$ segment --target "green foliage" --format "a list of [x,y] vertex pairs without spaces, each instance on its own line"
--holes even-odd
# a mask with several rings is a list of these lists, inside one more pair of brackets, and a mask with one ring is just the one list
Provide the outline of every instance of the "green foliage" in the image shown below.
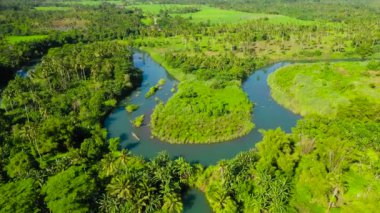
[[165,79],[160,79],[156,85],[151,87],[147,93],[145,95],[146,98],[149,98],[155,94],[165,83]]
[[135,120],[132,121],[133,125],[136,127],[141,127],[143,123],[145,116],[146,115],[141,115],[137,117],[136,116]]
[[367,67],[369,70],[380,71],[380,61],[372,60],[368,62]]
[[181,158],[174,161],[170,160],[168,155],[161,153],[150,162],[146,162],[140,158],[132,156],[124,151],[119,152],[114,152],[109,154],[102,160],[101,165],[104,177],[111,178],[106,188],[106,192],[100,200],[100,209],[103,211],[110,211],[117,210],[129,212],[182,212],[183,207],[181,193],[184,188],[184,184],[189,183],[192,174],[196,172],[194,168],[187,163]]
[[290,181],[294,174],[293,170],[297,163],[297,153],[295,153],[295,145],[290,137],[279,129],[264,132],[264,138],[258,147],[259,151],[251,151],[243,153],[231,160],[219,162],[217,166],[210,167],[205,171],[201,177],[201,181],[198,182],[199,187],[205,188],[206,195],[215,212],[258,212],[262,211],[275,212],[287,212],[291,209],[289,205],[290,198],[293,187]]
[[66,212],[70,211],[81,212],[85,212],[89,211],[90,206],[89,202],[95,191],[96,190],[94,180],[85,172],[83,167],[79,166],[73,166],[68,169],[55,175],[55,176],[50,177],[42,189],[42,193],[46,194],[45,201],[49,209],[54,212]]
[[33,212],[38,211],[36,205],[35,206],[38,196],[38,190],[37,183],[32,179],[22,179],[17,181],[3,184],[0,184],[0,192],[1,196],[0,203],[0,212],[4,213],[11,212]]
[[189,21],[200,23],[198,22],[217,24],[226,24],[246,22],[250,20],[265,19],[271,22],[282,23],[305,24],[309,22],[301,20],[281,15],[270,14],[254,13],[243,12],[234,10],[228,10],[207,6],[182,5],[176,4],[140,4],[136,5],[129,6],[129,8],[138,8],[142,10],[147,13],[153,13],[157,14],[166,12],[167,13],[185,18],[191,20]]
[[10,44],[14,44],[22,42],[26,42],[42,40],[46,39],[49,36],[45,35],[34,35],[30,36],[10,36],[6,37],[6,39]]
[[40,7],[35,7],[36,10],[45,11],[66,11],[72,9],[69,7],[57,7],[53,6],[49,7],[39,6]]
[[146,98],[150,98],[152,96],[159,90],[159,86],[155,85],[156,86],[151,87],[149,90],[145,95]]
[[166,83],[165,79],[160,79],[157,84],[158,86],[162,86]]
[[355,211],[361,209],[367,209],[372,212],[376,204],[380,198],[380,194],[378,190],[369,190],[369,187],[374,189],[379,187],[379,181],[374,179],[374,174],[378,172],[379,168],[373,164],[379,160],[379,145],[378,141],[380,128],[379,119],[379,108],[364,99],[358,99],[349,106],[344,108],[340,108],[337,118],[331,119],[318,116],[308,117],[298,123],[293,133],[296,137],[300,137],[300,153],[302,156],[296,174],[296,179],[295,192],[292,203],[296,207],[301,211],[322,211],[327,208],[331,209],[334,208],[344,211]]
[[128,113],[131,113],[139,109],[139,105],[133,104],[128,104],[125,108]]
[[117,151],[119,147],[120,142],[120,138],[113,138],[109,139],[109,150],[112,152]]
[[[182,5],[163,5],[151,4],[131,5],[142,9],[125,9],[123,1],[58,1],[54,2],[15,0],[2,0],[0,4],[0,80],[6,82],[21,65],[45,54],[49,48],[69,43],[86,43],[51,49],[28,78],[14,78],[2,93],[0,116],[0,212],[71,212],[75,211],[126,212],[183,212],[182,196],[188,188],[196,186],[205,192],[214,212],[376,212],[380,201],[379,166],[380,111],[379,102],[379,61],[302,65],[280,73],[275,83],[279,88],[272,93],[279,102],[303,114],[318,114],[304,117],[290,135],[278,130],[265,131],[263,140],[254,150],[240,154],[233,159],[223,161],[204,170],[201,165],[191,165],[182,158],[171,160],[163,153],[149,162],[132,155],[125,150],[118,151],[120,139],[106,139],[107,134],[102,128],[101,122],[118,101],[141,82],[141,73],[132,67],[131,52],[126,46],[132,44],[146,50],[176,78],[182,80],[177,93],[164,105],[159,103],[152,116],[152,125],[155,136],[174,143],[183,142],[191,143],[223,141],[245,134],[254,127],[250,121],[252,105],[240,88],[240,83],[256,68],[273,61],[295,59],[329,59],[378,57],[380,52],[378,15],[380,6],[376,1],[339,0],[332,2],[327,0],[269,1],[243,0],[228,1],[210,0],[169,0]],[[165,83],[161,80],[152,90],[151,96]],[[111,39],[129,39],[121,42],[97,42]]]
[[209,143],[225,141],[231,139],[247,134],[254,126],[250,120],[250,114],[252,109],[252,105],[246,96],[238,86],[232,84],[222,89],[212,89],[205,83],[201,81],[184,82],[179,85],[178,91],[166,104],[160,103],[157,105],[151,117],[152,134],[161,139],[173,143]]
[[141,77],[141,72],[132,68],[128,59],[131,55],[127,48],[116,43],[109,42],[107,43],[98,43],[87,45],[68,45],[58,49],[53,49],[43,59],[40,66],[36,68],[33,79],[17,79],[9,84],[3,94],[3,102],[9,114],[13,117],[13,122],[21,124],[15,126],[13,134],[17,138],[24,139],[35,156],[47,155],[53,152],[65,152],[73,148],[81,148],[81,153],[89,158],[95,158],[105,146],[105,138],[96,123],[113,108],[120,96],[139,84]]
[[27,153],[23,152],[18,152],[20,153],[15,154],[10,160],[9,164],[6,167],[7,172],[9,176],[13,178],[18,177],[22,177],[26,175],[30,170],[32,167],[32,163],[30,157]]
[[279,129],[275,130],[268,130],[267,132],[263,132],[264,136],[263,140],[257,144],[258,153],[261,157],[256,166],[257,170],[261,171],[265,171],[271,173],[281,172],[287,176],[292,176],[295,165],[297,162],[297,153],[295,153],[295,142],[287,135]]
[[374,71],[369,69],[368,66],[373,66],[374,62],[340,62],[330,64],[319,63],[311,64],[303,64],[291,65],[281,69],[270,75],[268,81],[271,88],[271,93],[276,101],[295,112],[302,115],[317,114],[328,116],[334,116],[337,114],[339,107],[345,107],[356,101],[357,98],[367,98],[373,104],[380,104],[380,90],[379,77]]
[[[332,211],[360,211],[364,210],[376,211],[376,206],[380,198],[379,188],[380,183],[375,176],[380,170],[378,162],[380,158],[378,138],[379,138],[380,126],[378,120],[379,108],[371,106],[370,102],[358,101],[345,108],[340,108],[336,118],[329,118],[318,116],[308,116],[299,122],[291,134],[285,134],[281,129],[265,131],[263,140],[257,145],[257,149],[239,155],[231,160],[218,162],[218,165],[209,167],[198,179],[197,186],[203,189],[214,211],[221,212],[239,211],[244,212],[268,211],[273,212],[322,212],[328,209]],[[349,113],[356,110],[357,114]],[[368,113],[368,117],[362,115]]]

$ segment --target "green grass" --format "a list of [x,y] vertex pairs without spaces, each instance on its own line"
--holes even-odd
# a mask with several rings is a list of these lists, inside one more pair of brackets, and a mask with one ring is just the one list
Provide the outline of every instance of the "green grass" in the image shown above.
[[82,0],[84,1],[65,1],[64,4],[71,5],[80,4],[78,5],[94,6],[101,5],[103,3],[107,3],[121,5],[123,4],[123,1],[102,1],[98,0],[100,1]]
[[203,6],[200,11],[195,13],[181,14],[182,17],[187,18],[191,18],[192,21],[197,22],[205,22],[210,21],[210,23],[233,23],[246,22],[250,20],[265,19],[272,23],[285,23],[300,24],[309,23],[309,22],[281,15],[262,14],[258,13],[249,13],[232,10],[227,10],[216,8],[211,7]]
[[[209,22],[214,24],[227,23],[227,24],[236,23],[246,22],[251,20],[266,19],[270,23],[280,23],[303,24],[309,24],[314,22],[301,20],[295,18],[287,17],[289,16],[267,14],[242,12],[234,10],[228,10],[211,7],[201,5],[203,6],[198,6],[201,10],[198,12],[193,13],[177,14],[171,14],[174,15],[178,15],[185,18],[190,18],[194,22]],[[142,9],[146,13],[158,14],[160,10],[168,10],[172,8],[179,8],[184,7],[195,6],[197,5],[186,5],[164,4],[143,4],[141,5],[136,5],[128,6],[128,8],[138,8]]]
[[70,10],[73,8],[67,7],[57,7],[53,6],[49,7],[39,6],[41,7],[35,7],[36,10],[43,11],[65,11]]
[[7,36],[6,39],[9,43],[14,44],[22,42],[36,41],[45,39],[49,36],[45,35],[33,35],[29,36]]
[[342,106],[348,106],[353,101],[358,98],[367,98],[372,104],[380,104],[380,66],[375,67],[368,66],[369,62],[339,62],[330,64],[326,63],[298,64],[288,66],[280,69],[269,76],[268,82],[271,88],[271,92],[274,99],[281,104],[295,112],[302,115],[317,114],[329,116],[336,115],[338,108]]
[[169,10],[175,8],[182,8],[190,6],[195,6],[193,5],[188,5],[170,4],[139,4],[135,5],[131,5],[126,7],[130,9],[133,8],[137,8],[141,9],[146,13],[158,14],[160,11],[161,10]]
[[209,82],[199,81],[187,81],[180,84],[177,92],[165,105],[161,103],[156,106],[151,118],[151,122],[152,134],[164,141],[172,143],[212,143],[225,141],[239,137],[244,135],[251,131],[254,125],[251,121],[251,116],[252,104],[249,100],[246,95],[238,85],[232,84],[222,89],[214,89],[209,86]]

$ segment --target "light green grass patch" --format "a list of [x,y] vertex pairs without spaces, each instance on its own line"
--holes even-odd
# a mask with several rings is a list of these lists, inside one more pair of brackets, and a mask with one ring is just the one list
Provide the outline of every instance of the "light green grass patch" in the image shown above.
[[69,7],[57,7],[53,6],[49,7],[39,6],[41,7],[37,7],[33,8],[36,10],[43,11],[67,11],[73,9]]
[[45,35],[32,35],[30,36],[7,36],[6,39],[9,43],[14,44],[21,42],[26,42],[42,40],[46,39],[49,36]]
[[138,8],[142,10],[146,13],[157,14],[162,10],[168,10],[180,8],[183,8],[191,6],[197,6],[195,5],[188,5],[170,4],[138,4],[136,5],[131,5],[126,7],[129,9]]
[[380,104],[380,67],[375,70],[368,68],[368,62],[338,62],[333,64],[325,63],[297,64],[288,66],[280,69],[269,76],[268,80],[273,98],[278,102],[293,111],[302,115],[317,114],[328,116],[334,116],[340,106],[347,106],[357,98],[366,98],[371,102],[375,104]]
[[221,9],[213,7],[201,5],[187,5],[165,4],[143,4],[137,5],[128,6],[128,8],[138,8],[142,9],[146,13],[158,14],[162,10],[169,10],[174,8],[195,7],[200,7],[200,12],[179,14],[172,13],[171,15],[177,15],[185,18],[190,19],[194,22],[209,22],[213,24],[219,24],[224,23],[228,24],[246,22],[251,20],[255,20],[262,19],[268,20],[268,23],[280,23],[303,24],[310,24],[315,22],[310,21],[306,21],[281,15],[277,15],[256,13],[250,13],[233,10],[229,10]]
[[100,5],[104,3],[114,4],[119,5],[121,5],[125,2],[121,1],[106,1],[102,0],[104,1],[99,0],[99,1],[84,0],[82,1],[68,1],[64,2],[65,4],[70,5],[77,5],[75,4],[90,6],[95,6]]
[[262,14],[258,13],[251,13],[243,12],[232,10],[227,10],[211,7],[206,6],[202,6],[201,11],[194,13],[181,14],[179,15],[185,18],[189,18],[195,22],[205,22],[210,21],[210,23],[237,23],[246,22],[252,20],[265,19],[269,21],[267,22],[274,23],[291,23],[295,24],[295,23],[299,24],[310,23],[310,22],[297,19],[281,15]]

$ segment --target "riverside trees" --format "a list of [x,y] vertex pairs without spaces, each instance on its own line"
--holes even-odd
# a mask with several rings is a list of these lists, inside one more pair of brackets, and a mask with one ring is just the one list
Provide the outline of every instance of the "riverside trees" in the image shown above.
[[[172,161],[165,153],[148,161],[135,156],[125,150],[118,150],[120,139],[106,139],[107,134],[101,127],[101,120],[116,104],[120,97],[138,85],[141,73],[131,67],[130,52],[125,46],[110,42],[87,44],[95,41],[128,38],[137,47],[147,48],[151,53],[162,56],[162,61],[193,81],[180,84],[177,94],[164,106],[160,104],[154,117],[156,125],[163,127],[164,131],[157,130],[157,136],[190,142],[207,141],[203,136],[212,133],[215,140],[224,140],[232,136],[239,136],[252,127],[249,112],[252,106],[239,87],[242,80],[254,69],[274,60],[375,57],[379,54],[379,40],[378,7],[360,4],[351,1],[325,4],[307,1],[288,2],[284,1],[258,1],[253,4],[249,1],[207,1],[219,7],[272,14],[245,23],[215,24],[206,21],[199,23],[162,11],[158,14],[144,14],[140,9],[132,10],[106,4],[95,6],[65,6],[69,10],[53,11],[38,11],[35,6],[63,6],[64,2],[26,1],[0,1],[1,67],[14,67],[46,52],[48,48],[69,43],[81,43],[51,50],[29,78],[17,78],[10,83],[2,94],[0,115],[0,212],[37,211],[85,211],[89,209],[101,212],[182,212],[182,195],[190,187],[198,186],[205,193],[215,212],[290,211],[376,211],[379,201],[379,107],[371,101],[361,98],[350,101],[349,105],[334,108],[336,118],[327,118],[322,115],[304,117],[291,134],[287,134],[280,130],[265,131],[263,141],[252,151],[243,153],[232,160],[226,160],[203,170],[200,165],[191,165],[181,158]],[[363,77],[376,81],[378,62],[367,63]],[[46,40],[11,43],[12,36],[24,36],[47,35]],[[367,83],[365,93],[377,91],[378,81]],[[335,85],[342,91],[353,87],[343,80]],[[203,7],[188,8],[174,12],[197,12]],[[190,113],[196,119],[191,119],[181,114],[181,110]],[[205,122],[187,125],[197,119]],[[273,18],[275,14],[281,14],[283,19]],[[152,17],[157,18],[155,22],[149,22]],[[176,131],[166,131],[168,126]],[[200,136],[197,131],[207,132]],[[182,119],[175,122],[176,115]]]

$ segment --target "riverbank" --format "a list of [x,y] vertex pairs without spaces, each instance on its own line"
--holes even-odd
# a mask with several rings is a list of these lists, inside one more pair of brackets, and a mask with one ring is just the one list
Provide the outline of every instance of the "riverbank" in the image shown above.
[[[155,99],[159,99],[166,103],[173,94],[170,90],[179,83],[161,66],[146,53],[136,52],[133,58],[134,66],[143,71],[143,81],[140,87],[127,98],[108,116],[104,123],[104,127],[107,129],[109,138],[119,137],[121,140],[121,147],[128,149],[134,154],[150,159],[154,157],[160,152],[164,151],[174,158],[181,156],[190,162],[197,162],[206,166],[214,164],[223,159],[228,159],[232,158],[242,151],[246,151],[252,149],[258,141],[262,140],[262,134],[257,130],[262,129],[273,129],[280,127],[287,132],[290,132],[292,128],[301,117],[293,113],[276,103],[270,95],[270,90],[267,84],[267,75],[283,66],[287,65],[287,63],[279,63],[256,71],[242,84],[242,88],[247,95],[250,101],[256,104],[249,119],[255,124],[255,129],[251,131],[245,136],[226,142],[210,144],[172,144],[163,142],[156,138],[152,138],[151,129],[149,125],[152,110],[157,104]],[[149,91],[150,87],[155,85],[161,79],[165,79],[166,83],[153,97],[146,99],[143,95]],[[146,119],[142,127],[138,128],[133,127],[129,121],[134,119],[141,114],[145,114]],[[137,104],[141,108],[129,114],[124,107],[129,104]],[[140,143],[133,137],[132,132],[140,138]]]

